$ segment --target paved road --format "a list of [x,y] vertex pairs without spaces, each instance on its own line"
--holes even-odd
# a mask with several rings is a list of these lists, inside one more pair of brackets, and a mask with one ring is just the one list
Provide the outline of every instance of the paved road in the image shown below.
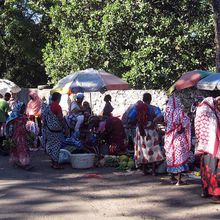
[[[78,220],[94,219],[98,220],[107,219],[167,219],[171,220],[186,219],[220,219],[220,205],[211,204],[209,199],[200,199],[200,192],[199,180],[189,180],[190,185],[177,187],[168,184],[167,176],[159,176],[155,177],[149,176],[144,176],[139,171],[124,173],[117,172],[113,169],[107,168],[100,168],[88,170],[74,170],[68,165],[62,170],[54,170],[50,168],[48,158],[41,152],[33,154],[33,162],[35,169],[29,172],[13,168],[8,164],[8,157],[4,157],[0,156],[0,219],[37,220],[35,219],[50,220],[56,220],[71,219]],[[95,177],[89,174],[97,174]]]

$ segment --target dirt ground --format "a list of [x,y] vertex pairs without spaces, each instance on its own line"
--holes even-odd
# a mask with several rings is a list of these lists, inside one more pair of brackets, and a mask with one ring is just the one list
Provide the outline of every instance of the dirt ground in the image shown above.
[[5,219],[10,220],[14,219],[31,220],[63,220],[69,219],[78,220],[94,219],[98,220],[107,219],[151,219],[170,219],[168,220],[189,219],[220,219],[220,205],[212,204],[209,199],[201,199],[199,179],[188,178],[188,185],[184,186],[176,186],[168,184],[168,177],[164,175],[153,177],[150,175],[145,177],[140,171],[118,172],[111,168],[100,168],[85,170],[78,170],[72,169],[70,165],[66,165],[64,170],[54,170],[50,168],[48,157],[41,151],[32,155],[33,163],[35,167],[32,171],[26,171],[14,168],[8,163],[8,157],[0,156],[0,219]]

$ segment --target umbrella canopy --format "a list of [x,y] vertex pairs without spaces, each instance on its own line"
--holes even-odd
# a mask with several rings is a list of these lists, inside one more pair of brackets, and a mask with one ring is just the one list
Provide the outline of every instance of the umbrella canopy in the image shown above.
[[91,68],[73,73],[61,79],[57,84],[52,91],[53,92],[58,91],[62,93],[68,93],[87,92],[104,92],[108,90],[124,90],[129,89],[129,84],[118,77],[114,75],[101,70],[96,70]]
[[0,94],[4,95],[7,92],[13,93],[17,93],[21,91],[21,88],[14,83],[8,80],[4,79],[0,79]]
[[193,71],[187,72],[183,74],[180,78],[180,79],[177,80],[175,84],[175,88],[178,90],[180,90],[194,86],[195,86],[196,83],[203,78],[209,75],[215,74],[212,72],[199,70],[195,70]]
[[216,89],[219,90],[220,90],[220,73],[217,73],[207,76],[199,81],[196,86],[198,88],[196,89],[204,90],[208,90],[212,91]]

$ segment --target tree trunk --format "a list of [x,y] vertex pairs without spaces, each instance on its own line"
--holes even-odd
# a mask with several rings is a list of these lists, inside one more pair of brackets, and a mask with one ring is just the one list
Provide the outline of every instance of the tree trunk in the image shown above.
[[215,31],[215,36],[216,52],[216,72],[220,72],[220,0],[212,0],[212,4],[214,13],[214,17]]

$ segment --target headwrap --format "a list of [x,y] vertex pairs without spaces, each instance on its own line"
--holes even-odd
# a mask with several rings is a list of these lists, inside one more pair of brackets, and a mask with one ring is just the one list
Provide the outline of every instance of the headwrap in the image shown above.
[[219,148],[220,140],[219,142],[220,136],[220,113],[216,108],[215,103],[220,97],[218,97],[215,99],[212,97],[206,97],[198,106],[196,112],[195,123],[196,145],[196,152],[197,154],[202,153],[208,153],[220,159],[220,146]]
[[38,94],[34,92],[30,92],[29,95],[32,99],[28,102],[27,106],[26,113],[29,117],[29,115],[39,116],[41,113],[41,109],[42,101],[38,95],[36,95]]
[[147,114],[148,116],[148,108],[146,104],[141,101],[138,101],[136,106],[137,112],[137,120],[139,131],[141,136],[146,136],[144,128],[147,124],[148,119]]
[[82,93],[77,93],[76,98],[79,99],[83,99],[84,98],[84,94]]
[[19,101],[20,102],[17,102],[11,113],[7,119],[6,124],[6,126],[12,121],[16,119],[17,118],[21,117],[24,113],[21,112],[22,109],[25,104],[24,103]]

